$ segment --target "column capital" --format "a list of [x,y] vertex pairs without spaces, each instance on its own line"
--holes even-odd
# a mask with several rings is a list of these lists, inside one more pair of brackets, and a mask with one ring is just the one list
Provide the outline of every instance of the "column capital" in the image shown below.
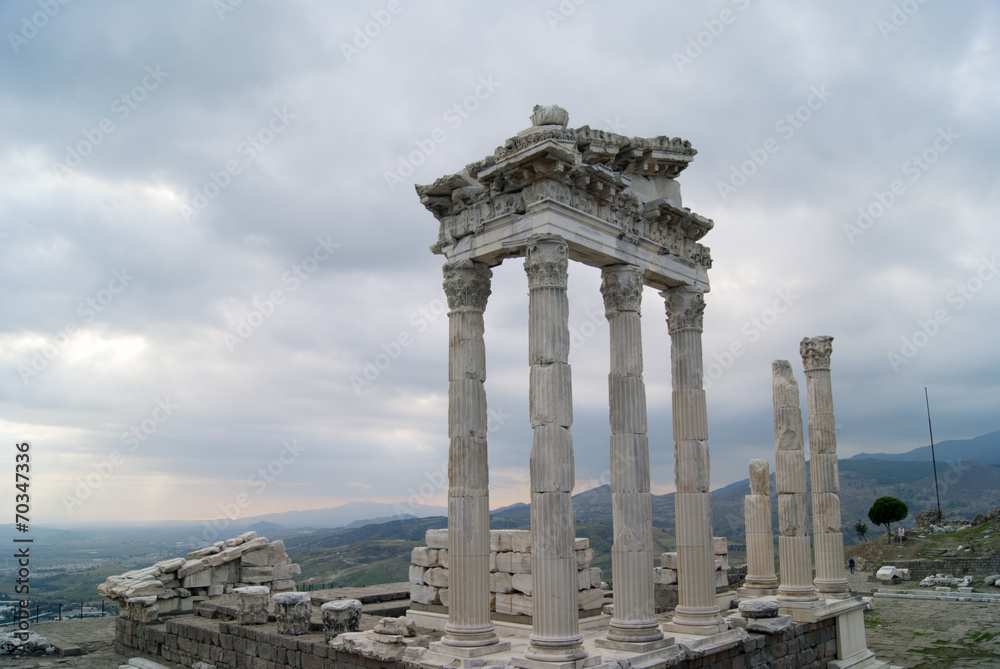
[[633,265],[611,265],[602,267],[602,281],[600,289],[604,299],[605,313],[606,317],[610,318],[622,312],[633,312],[640,313],[641,300],[643,288],[643,271],[640,267]]
[[455,263],[448,263],[443,266],[444,286],[449,309],[453,311],[462,310],[484,311],[491,291],[490,284],[493,271],[485,264],[466,260]]
[[526,271],[530,290],[547,287],[565,288],[567,284],[568,272],[568,244],[565,239],[557,235],[547,234],[531,235],[527,241],[524,266]]
[[703,316],[705,308],[704,293],[690,286],[678,286],[659,293],[665,298],[666,311],[668,323],[668,331],[672,333],[684,329],[692,329],[703,332]]
[[800,344],[800,353],[802,357],[805,370],[810,371],[816,369],[829,369],[832,351],[833,336],[804,337]]

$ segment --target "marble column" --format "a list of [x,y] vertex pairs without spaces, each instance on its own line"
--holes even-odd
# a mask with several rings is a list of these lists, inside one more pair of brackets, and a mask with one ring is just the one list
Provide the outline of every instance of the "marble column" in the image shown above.
[[803,339],[799,345],[807,380],[808,422],[816,571],[814,584],[820,596],[839,599],[851,595],[844,567],[844,550],[839,496],[839,474],[830,366],[833,336],[820,336]]
[[488,647],[498,642],[490,616],[489,559],[489,512],[487,446],[487,406],[484,385],[486,375],[483,314],[490,291],[491,271],[485,264],[466,261],[444,266],[444,286],[449,307],[449,437],[448,549],[450,589],[449,618],[441,644],[455,649]]
[[811,544],[808,529],[808,503],[805,459],[798,385],[789,362],[785,360],[777,360],[772,363],[773,380],[774,426],[776,446],[776,485],[778,494],[780,583],[776,600],[785,609],[809,607],[819,602],[812,581]]
[[575,480],[574,459],[570,428],[572,423],[572,392],[569,347],[567,283],[568,245],[560,236],[546,234],[530,236],[527,241],[525,266],[529,288],[529,356],[530,368],[529,411],[534,436],[530,462],[533,599],[533,620],[530,641],[525,657],[531,660],[558,662],[575,661],[587,657],[579,630],[576,557],[574,552],[575,516],[571,498]]
[[610,361],[609,384],[610,412],[610,479],[613,509],[612,569],[614,588],[614,612],[606,639],[624,645],[647,645],[664,639],[655,615],[653,573],[652,528],[646,398],[643,377],[640,308],[643,286],[643,269],[632,265],[614,265],[602,268],[602,293],[610,331]]
[[672,392],[676,495],[676,527],[678,562],[678,601],[672,621],[664,629],[679,633],[705,635],[725,631],[727,627],[721,617],[716,595],[711,500],[709,489],[710,468],[706,400],[703,384],[703,364],[702,341],[704,302],[703,292],[688,286],[679,286],[663,292],[671,341]]
[[738,591],[740,595],[746,597],[756,597],[777,594],[777,579],[774,563],[774,543],[769,484],[769,463],[762,459],[752,459],[749,464],[749,473],[751,493],[745,497],[745,519],[748,572],[745,581],[745,586]]

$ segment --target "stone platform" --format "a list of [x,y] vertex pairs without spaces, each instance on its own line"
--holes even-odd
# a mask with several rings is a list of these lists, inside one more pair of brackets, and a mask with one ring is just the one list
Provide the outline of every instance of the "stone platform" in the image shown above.
[[[190,667],[198,661],[223,669],[258,667],[263,669],[335,667],[377,669],[404,669],[477,666],[513,667],[516,659],[523,658],[528,644],[527,633],[499,627],[500,640],[511,644],[510,650],[469,660],[433,652],[427,647],[440,638],[440,632],[422,629],[403,643],[382,643],[370,631],[343,635],[326,645],[319,620],[315,620],[310,633],[294,637],[278,635],[275,624],[247,626],[205,615],[220,615],[219,608],[200,615],[179,615],[162,622],[148,624],[124,619],[116,621],[116,651],[125,656],[141,654]],[[812,623],[791,623],[775,633],[759,633],[736,627],[713,637],[674,635],[675,645],[645,653],[631,653],[597,646],[596,641],[606,636],[606,629],[585,629],[583,645],[591,659],[579,663],[577,669],[622,666],[638,669],[662,667],[730,669],[734,667],[790,667],[820,669],[835,661],[838,652],[837,621],[834,617]],[[363,615],[362,630],[373,628],[379,618]],[[668,621],[668,616],[660,616],[661,624]]]

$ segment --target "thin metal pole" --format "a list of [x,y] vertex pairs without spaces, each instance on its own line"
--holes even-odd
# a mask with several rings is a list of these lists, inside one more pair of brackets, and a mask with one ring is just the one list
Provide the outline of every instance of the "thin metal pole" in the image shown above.
[[939,524],[942,520],[940,502],[936,466],[936,461],[930,412],[929,409],[929,397],[927,387],[924,387],[925,393],[925,402],[927,407],[928,423],[930,438],[935,486],[935,490]]

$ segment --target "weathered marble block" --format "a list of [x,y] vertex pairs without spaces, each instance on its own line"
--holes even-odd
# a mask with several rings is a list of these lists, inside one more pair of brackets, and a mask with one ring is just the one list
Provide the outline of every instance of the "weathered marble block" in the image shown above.
[[234,592],[237,596],[237,622],[246,625],[255,625],[268,623],[268,609],[270,590],[265,586],[249,586],[234,589]]
[[355,599],[326,602],[321,607],[321,612],[325,633],[325,638],[328,643],[339,634],[359,631],[361,610],[362,606],[360,601]]
[[311,599],[309,593],[297,592],[284,592],[273,596],[277,621],[277,630],[280,635],[299,635],[308,633],[310,617],[312,612]]

